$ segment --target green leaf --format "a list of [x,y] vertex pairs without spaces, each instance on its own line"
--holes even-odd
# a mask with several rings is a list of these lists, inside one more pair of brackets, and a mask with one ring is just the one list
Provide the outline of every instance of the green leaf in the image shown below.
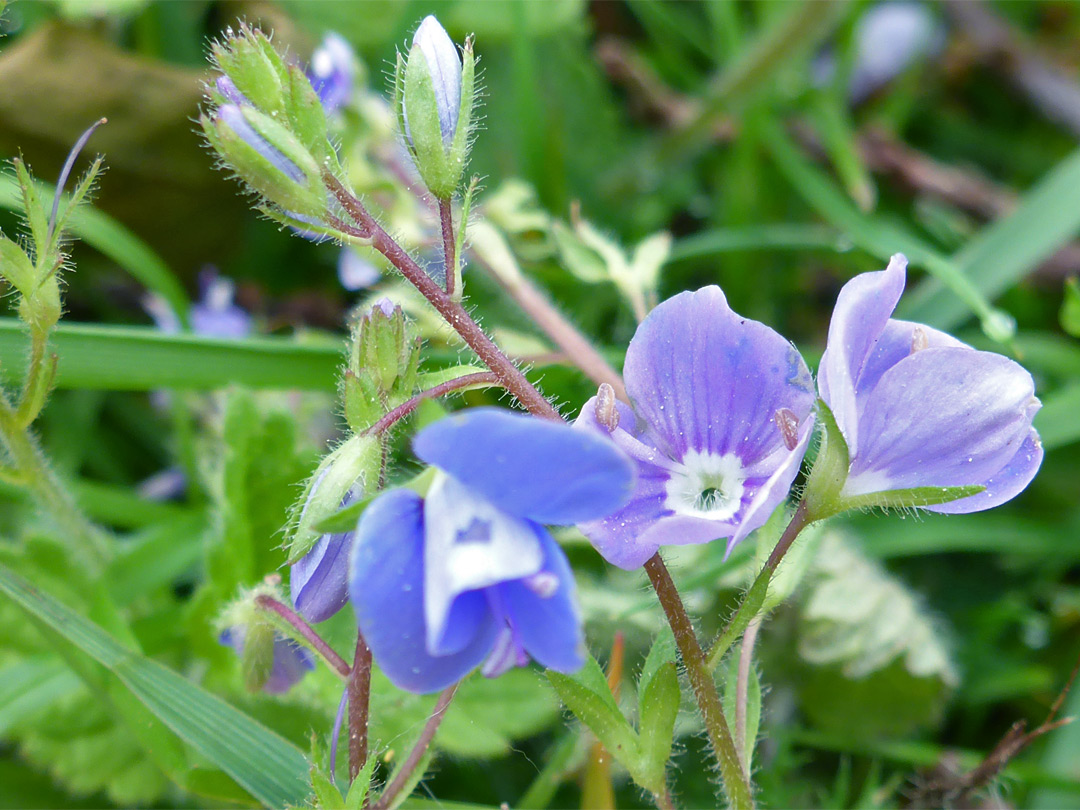
[[625,764],[629,762],[636,764],[640,756],[636,734],[617,705],[601,669],[591,654],[581,672],[572,675],[568,675],[549,670],[545,674],[562,701],[596,736],[613,757]]
[[642,764],[641,769],[644,779],[638,779],[641,784],[656,792],[660,792],[664,784],[664,776],[671,753],[674,736],[674,728],[680,704],[681,696],[676,666],[671,649],[672,659],[651,669],[646,668],[639,683],[639,738]]
[[[1080,231],[1080,149],[1059,163],[1026,193],[1013,213],[988,225],[951,258],[951,262],[982,296],[992,300],[1022,279],[1034,268]],[[962,323],[966,314],[964,305],[952,297],[941,294],[941,283],[928,281],[913,292],[900,306],[899,313],[906,318],[948,330]]]
[[588,245],[569,227],[562,222],[556,221],[553,225],[552,232],[561,262],[566,269],[579,280],[589,283],[600,283],[611,280],[610,268],[604,257],[592,247]]
[[1080,339],[1080,285],[1076,276],[1066,279],[1064,286],[1064,299],[1060,310],[1059,321],[1063,330],[1072,337]]
[[769,252],[783,250],[801,251],[820,250],[839,252],[843,246],[843,239],[835,228],[820,225],[795,223],[775,223],[708,230],[678,239],[673,245],[669,261],[673,262],[708,257],[729,252],[758,251]]
[[302,802],[309,792],[307,759],[299,749],[246,715],[168,669],[123,646],[82,615],[64,606],[0,565],[0,590],[27,612],[105,667],[148,709],[180,738],[226,773],[269,808]]
[[1044,447],[1047,450],[1067,445],[1080,440],[1080,420],[1075,415],[1080,412],[1080,383],[1074,383],[1044,398],[1042,408],[1035,416],[1034,425],[1038,431]]
[[[236,340],[209,338],[186,334],[164,334],[152,328],[61,324],[50,337],[50,347],[59,355],[57,387],[70,388],[146,391],[161,388],[209,390],[234,384],[257,388],[335,391],[341,352],[339,345],[307,345],[292,339],[262,337]],[[26,335],[17,319],[0,319],[0,377],[10,383],[19,380],[26,366]]]
[[982,485],[969,485],[952,487],[921,487],[891,490],[863,495],[843,497],[844,509],[886,508],[911,508],[926,507],[945,503],[978,494],[987,488]]

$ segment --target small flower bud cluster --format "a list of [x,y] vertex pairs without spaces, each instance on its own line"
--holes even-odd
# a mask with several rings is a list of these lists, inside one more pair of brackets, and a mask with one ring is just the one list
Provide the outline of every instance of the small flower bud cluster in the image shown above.
[[406,145],[426,186],[438,199],[450,199],[458,187],[466,165],[475,96],[475,61],[471,39],[466,39],[460,55],[458,49],[434,16],[427,16],[418,28],[407,56],[398,55],[395,76],[395,106]]
[[410,397],[416,385],[419,359],[419,343],[401,308],[383,297],[359,321],[354,330],[348,365],[344,380],[345,415],[350,427],[358,433],[366,430],[389,411]]
[[284,216],[304,223],[317,222],[328,212],[328,198],[322,172],[338,170],[337,157],[328,138],[326,113],[319,95],[308,76],[296,65],[286,64],[263,33],[245,26],[213,46],[213,57],[221,73],[208,88],[210,107],[200,119],[208,141],[240,178]]

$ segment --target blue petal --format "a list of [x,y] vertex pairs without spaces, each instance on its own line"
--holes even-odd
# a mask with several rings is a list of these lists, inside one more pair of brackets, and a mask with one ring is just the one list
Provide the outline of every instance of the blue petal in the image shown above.
[[542,666],[562,672],[573,672],[583,667],[585,646],[573,575],[565,555],[547,531],[539,526],[534,526],[544,552],[542,574],[550,578],[550,583],[538,587],[535,576],[531,588],[528,580],[519,580],[496,586],[504,610],[513,632],[528,654]]
[[479,664],[493,646],[497,630],[493,621],[485,621],[479,625],[473,638],[456,653],[444,656],[432,656],[427,652],[424,616],[424,529],[421,497],[408,490],[395,490],[379,496],[366,510],[357,529],[350,566],[350,595],[359,627],[379,666],[394,684],[407,691],[425,693],[438,691],[458,681]]
[[986,489],[982,492],[972,496],[936,506],[926,507],[931,511],[953,514],[968,513],[988,509],[1010,500],[1026,488],[1037,472],[1043,459],[1044,451],[1037,432],[1032,427],[1027,438],[1008,465],[985,481]]
[[625,504],[632,490],[633,465],[609,442],[599,436],[561,424],[493,408],[474,408],[439,421],[417,434],[412,445],[418,457],[442,469],[505,512],[544,524],[568,524],[603,517]]
[[657,306],[639,326],[628,348],[624,369],[627,390],[636,412],[663,443],[659,448],[675,461],[682,461],[689,451],[720,456],[735,454],[746,467],[773,453],[783,440],[773,418],[782,407],[792,411],[800,423],[808,416],[814,403],[813,382],[806,364],[792,344],[766,325],[741,317],[730,308],[720,287],[713,286],[679,294]]
[[318,623],[328,619],[344,606],[348,599],[348,587],[347,578],[349,553],[353,542],[353,532],[320,536],[312,550],[290,567],[290,591],[294,606],[309,622]]
[[310,652],[294,640],[281,637],[277,637],[274,643],[273,661],[271,673],[263,688],[269,694],[281,694],[286,692],[294,685],[303,678],[305,674],[315,668],[314,658]]

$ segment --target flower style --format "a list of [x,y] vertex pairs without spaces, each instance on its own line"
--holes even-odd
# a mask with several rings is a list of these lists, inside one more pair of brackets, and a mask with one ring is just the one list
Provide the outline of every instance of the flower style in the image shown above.
[[1031,420],[1041,405],[1034,392],[1034,383],[1028,371],[1001,354],[979,351],[931,327],[890,318],[905,286],[906,258],[897,253],[884,271],[861,274],[842,288],[830,324],[827,347],[819,371],[819,390],[846,442],[851,466],[839,497],[848,498],[897,490],[928,487],[985,486],[980,493],[925,508],[944,513],[964,513],[988,509],[1015,497],[1032,480],[1042,461],[1043,448]]
[[583,638],[572,573],[564,554],[542,524],[570,524],[608,514],[626,501],[632,487],[633,467],[612,444],[566,426],[492,408],[479,408],[439,421],[415,436],[414,453],[438,470],[425,498],[405,488],[382,494],[368,507],[358,525],[351,562],[350,594],[360,630],[382,670],[400,688],[419,693],[436,691],[454,683],[480,664],[490,678],[532,659],[549,668],[569,673],[583,665]]
[[322,41],[313,53],[306,74],[328,115],[334,113],[348,102],[352,96],[357,69],[356,57],[352,48],[346,40],[338,34],[331,32],[326,34]]
[[663,545],[701,543],[727,537],[729,550],[766,521],[786,496],[798,470],[812,431],[813,383],[808,367],[792,344],[764,324],[743,318],[731,310],[721,289],[713,286],[677,295],[655,308],[640,325],[628,349],[623,373],[632,408],[607,396],[596,396],[584,406],[576,426],[603,433],[636,461],[638,484],[626,507],[602,519],[579,526],[607,561],[626,569],[638,568]]

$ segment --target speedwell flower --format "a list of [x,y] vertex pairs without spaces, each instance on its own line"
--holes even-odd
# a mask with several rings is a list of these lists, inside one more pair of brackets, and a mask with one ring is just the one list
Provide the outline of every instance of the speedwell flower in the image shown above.
[[632,486],[633,467],[611,443],[566,426],[492,408],[479,408],[438,421],[417,435],[412,446],[418,457],[439,469],[425,497],[404,488],[382,494],[368,507],[358,525],[350,567],[350,595],[360,629],[376,661],[391,681],[403,689],[420,693],[436,691],[456,682],[478,665],[489,678],[534,659],[543,666],[568,673],[583,665],[583,639],[572,574],[564,554],[542,524],[570,524],[604,515],[624,504]]
[[793,345],[764,324],[742,318],[731,310],[721,289],[713,286],[677,295],[655,308],[640,325],[627,351],[623,377],[633,407],[598,397],[586,403],[576,424],[605,434],[637,462],[637,483],[633,497],[624,508],[602,519],[579,526],[609,563],[628,569],[640,566],[663,545],[701,543],[728,537],[728,550],[765,522],[786,496],[798,470],[812,430],[813,383],[807,366]]
[[[307,673],[316,667],[312,654],[297,642],[276,633],[272,640],[271,657],[268,670],[259,674],[256,680],[262,690],[270,694],[283,694],[302,679]],[[232,647],[241,658],[245,658],[245,646],[247,638],[247,630],[242,624],[224,629],[219,636],[219,643]]]
[[841,291],[830,324],[827,347],[819,370],[819,390],[846,441],[851,466],[839,497],[852,497],[903,489],[931,487],[986,486],[981,493],[925,508],[945,513],[965,513],[991,508],[1016,496],[1032,480],[1042,461],[1043,448],[1031,420],[1041,405],[1035,396],[1032,376],[1014,361],[995,353],[979,351],[931,327],[890,318],[905,286],[906,258],[897,253],[884,271],[862,274],[849,281]]
[[349,101],[354,89],[354,82],[357,71],[357,60],[352,48],[348,42],[338,34],[329,32],[313,53],[306,74],[327,113],[334,113]]

